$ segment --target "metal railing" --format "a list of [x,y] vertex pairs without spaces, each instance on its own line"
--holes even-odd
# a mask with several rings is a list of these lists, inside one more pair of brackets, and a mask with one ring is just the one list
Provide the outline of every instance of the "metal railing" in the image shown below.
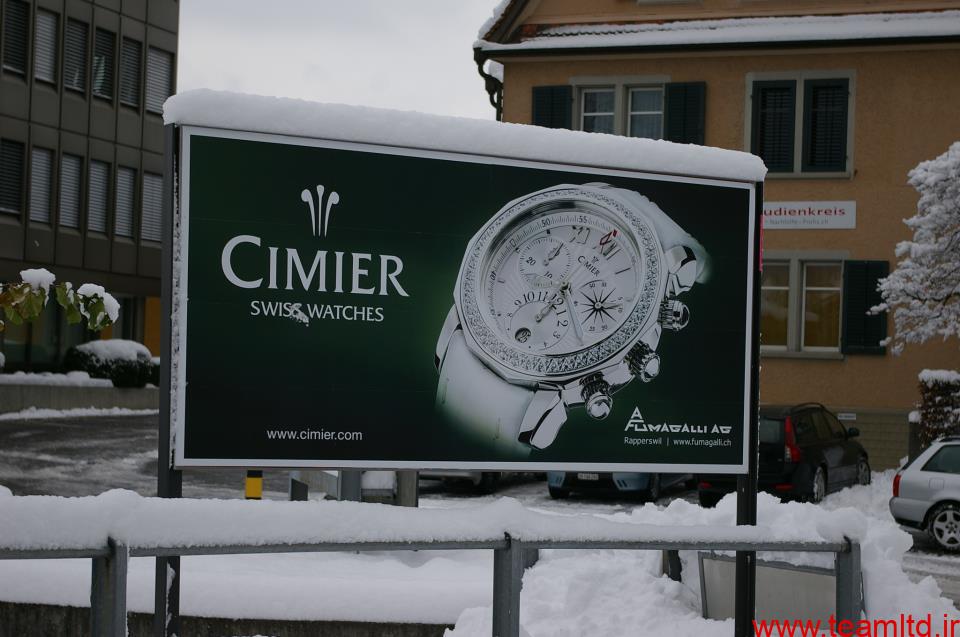
[[695,541],[647,540],[522,540],[505,535],[503,539],[484,541],[336,542],[261,545],[249,544],[135,547],[109,540],[106,547],[83,549],[0,549],[0,559],[47,559],[92,558],[90,628],[94,637],[124,637],[127,633],[127,571],[130,557],[143,557],[288,553],[307,552],[423,550],[494,550],[493,587],[493,637],[520,637],[520,594],[523,572],[530,551],[540,549],[604,549],[672,551],[689,550],[834,553],[836,578],[836,620],[859,620],[862,603],[860,548],[858,543],[845,539],[841,542],[751,541],[737,540]]

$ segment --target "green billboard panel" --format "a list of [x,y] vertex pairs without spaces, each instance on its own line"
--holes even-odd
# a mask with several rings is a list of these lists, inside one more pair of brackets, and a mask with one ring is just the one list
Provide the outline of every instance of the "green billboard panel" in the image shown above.
[[241,132],[181,127],[175,232],[172,421],[175,427],[176,466],[262,466],[297,467],[745,472],[750,405],[756,236],[755,184]]

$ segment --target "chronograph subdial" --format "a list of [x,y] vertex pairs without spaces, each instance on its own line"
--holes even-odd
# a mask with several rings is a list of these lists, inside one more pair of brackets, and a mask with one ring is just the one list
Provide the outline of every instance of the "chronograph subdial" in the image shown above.
[[542,351],[551,348],[564,338],[569,328],[570,322],[566,307],[561,297],[526,302],[516,307],[508,317],[507,328],[515,347],[531,351]]
[[555,238],[547,236],[541,236],[532,239],[524,244],[519,251],[518,268],[522,277],[533,287],[552,287],[558,282],[563,280],[573,265],[573,256],[567,246],[561,241]]
[[582,285],[576,291],[574,304],[584,331],[588,333],[606,333],[615,329],[623,322],[628,301],[623,293],[612,284],[596,278]]

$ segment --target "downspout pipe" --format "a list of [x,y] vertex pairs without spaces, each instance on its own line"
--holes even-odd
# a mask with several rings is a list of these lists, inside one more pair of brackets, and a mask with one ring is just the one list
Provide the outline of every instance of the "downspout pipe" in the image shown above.
[[488,94],[490,104],[495,108],[497,121],[502,121],[503,109],[503,84],[500,80],[488,73],[484,69],[484,65],[488,58],[484,54],[481,48],[474,48],[474,57],[480,76],[485,80],[485,88]]

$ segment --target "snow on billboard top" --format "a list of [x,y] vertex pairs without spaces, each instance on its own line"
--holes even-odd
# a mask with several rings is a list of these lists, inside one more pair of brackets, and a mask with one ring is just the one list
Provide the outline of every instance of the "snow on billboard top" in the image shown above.
[[164,123],[412,148],[425,150],[490,156],[624,170],[751,182],[763,181],[767,169],[760,158],[744,152],[655,140],[545,128],[535,126],[351,105],[320,103],[296,99],[262,96],[198,89],[172,96],[164,105]]
[[543,28],[536,36],[517,43],[501,44],[480,39],[473,46],[489,52],[568,48],[686,46],[725,44],[743,44],[850,40],[949,37],[960,35],[960,10],[911,13],[862,14],[823,16],[744,18],[706,20],[689,20],[661,23],[566,25]]

